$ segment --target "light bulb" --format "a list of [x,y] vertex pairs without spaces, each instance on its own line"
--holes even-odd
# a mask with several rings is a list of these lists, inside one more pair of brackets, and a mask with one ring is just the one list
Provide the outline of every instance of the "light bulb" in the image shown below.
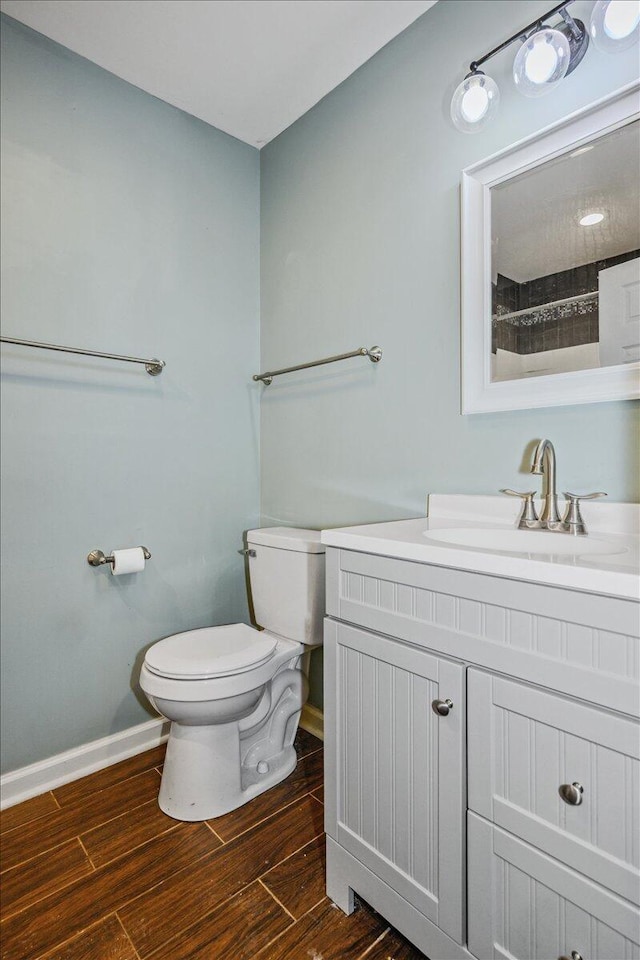
[[551,91],[566,75],[570,61],[570,47],[567,38],[558,30],[550,28],[542,28],[527,38],[519,50],[514,61],[513,74],[515,86],[524,94],[531,97],[543,95]]
[[525,65],[524,67],[527,78],[532,83],[539,84],[548,82],[556,69],[558,62],[558,57],[555,49],[549,42],[543,42],[532,45],[531,53],[525,58]]
[[607,52],[617,52],[628,48],[638,41],[640,30],[640,0],[598,0],[592,12],[590,24],[590,32],[596,46],[601,50]]
[[455,92],[451,104],[451,118],[457,129],[463,132],[472,133],[480,130],[495,113],[499,102],[499,90],[494,80],[478,70],[469,75],[460,83]]
[[489,97],[484,85],[474,85],[467,90],[464,95],[461,102],[461,111],[464,118],[467,122],[474,123],[478,122],[482,118],[489,108]]

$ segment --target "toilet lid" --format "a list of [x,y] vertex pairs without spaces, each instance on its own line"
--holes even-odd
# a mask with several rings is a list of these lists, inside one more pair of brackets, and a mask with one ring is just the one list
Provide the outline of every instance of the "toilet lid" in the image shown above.
[[206,679],[245,672],[264,663],[272,657],[277,645],[277,637],[241,623],[199,629],[173,635],[159,641],[148,650],[145,656],[145,664],[150,671],[163,677],[179,679]]

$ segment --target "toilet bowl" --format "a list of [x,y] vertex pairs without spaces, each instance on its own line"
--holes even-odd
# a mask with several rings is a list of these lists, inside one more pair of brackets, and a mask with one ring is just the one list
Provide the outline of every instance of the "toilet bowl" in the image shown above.
[[295,768],[297,760],[293,744],[300,714],[307,697],[307,651],[321,642],[324,607],[324,558],[317,531],[270,528],[249,532],[251,585],[256,613],[264,613],[261,623],[270,622],[284,631],[263,630],[241,623],[202,628],[169,636],[152,645],[146,653],[139,684],[154,707],[172,722],[158,800],[160,808],[174,819],[192,821],[215,818],[242,805],[288,776]]

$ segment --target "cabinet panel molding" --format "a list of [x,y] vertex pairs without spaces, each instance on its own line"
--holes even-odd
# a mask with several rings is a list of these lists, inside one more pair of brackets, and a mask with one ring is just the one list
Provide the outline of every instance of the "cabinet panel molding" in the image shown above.
[[640,644],[638,640],[638,604],[634,602],[420,564],[330,548],[327,552],[329,575],[328,612],[339,619],[404,640],[412,645],[536,683],[636,717],[640,711]]
[[[328,546],[326,554],[328,567],[331,571],[327,596],[327,614],[345,620],[341,605],[341,600],[350,599],[364,605],[370,602],[373,588],[379,590],[383,606],[389,603],[391,585],[399,583],[412,588],[511,609],[556,620],[570,622],[603,631],[609,631],[614,623],[617,632],[631,636],[638,635],[638,601],[617,598],[519,580],[459,570],[447,567],[362,553]],[[363,585],[366,577],[380,583],[379,588],[369,584],[366,593]],[[354,574],[349,583],[344,574]]]

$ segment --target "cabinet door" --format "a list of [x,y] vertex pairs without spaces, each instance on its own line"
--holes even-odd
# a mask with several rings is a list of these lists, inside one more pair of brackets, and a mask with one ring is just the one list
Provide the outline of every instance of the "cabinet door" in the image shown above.
[[[325,712],[327,727],[327,833],[458,943],[463,943],[465,828],[465,666],[383,637],[331,621],[326,621],[325,642],[326,675]],[[435,712],[434,702],[450,700],[452,707],[441,707],[446,715]]]
[[468,905],[469,926],[468,949],[479,960],[569,960],[578,957],[584,960],[640,960],[640,916],[634,906],[474,814],[468,813],[469,900]]
[[640,904],[640,822],[637,815],[640,802],[640,726],[634,718],[620,715],[532,686],[470,668],[468,672],[469,755],[469,808],[635,903]]

